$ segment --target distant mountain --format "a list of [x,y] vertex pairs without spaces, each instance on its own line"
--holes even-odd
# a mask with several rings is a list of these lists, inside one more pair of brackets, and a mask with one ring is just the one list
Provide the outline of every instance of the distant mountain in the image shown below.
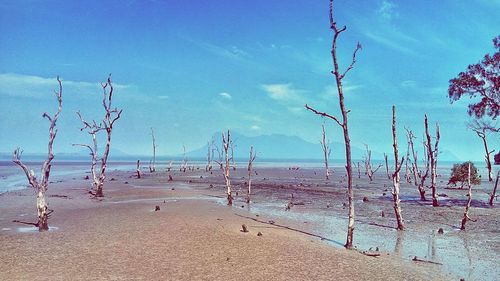
[[[239,159],[244,159],[248,158],[249,150],[252,145],[257,152],[259,159],[322,159],[323,155],[322,149],[319,143],[315,144],[304,140],[296,136],[290,136],[278,134],[266,135],[262,135],[253,137],[245,136],[236,132],[231,132],[231,138],[235,144],[234,158]],[[330,159],[345,159],[345,151],[343,143],[333,142],[331,145],[332,150]],[[207,145],[197,149],[186,153],[189,158],[205,158],[207,154]],[[356,147],[352,147],[352,153],[353,159],[362,159],[364,155],[364,149]],[[216,132],[213,137],[220,150],[221,138],[221,134]]]

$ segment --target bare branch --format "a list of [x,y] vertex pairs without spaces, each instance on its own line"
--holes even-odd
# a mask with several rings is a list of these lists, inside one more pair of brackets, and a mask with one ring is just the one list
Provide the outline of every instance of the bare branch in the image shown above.
[[349,66],[342,75],[340,75],[339,79],[342,80],[349,71],[353,68],[355,63],[356,63],[356,55],[358,51],[362,49],[362,47],[360,43],[358,42],[356,47],[353,53],[352,60],[351,64]]
[[317,111],[317,110],[311,107],[306,104],[305,103],[305,108],[313,112],[318,115],[322,116],[323,117],[327,117],[335,121],[339,126],[343,127],[343,125],[336,117],[324,112]]

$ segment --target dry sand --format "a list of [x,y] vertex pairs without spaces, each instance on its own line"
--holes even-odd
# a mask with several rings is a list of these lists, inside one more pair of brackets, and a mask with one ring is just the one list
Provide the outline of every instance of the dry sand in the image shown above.
[[[219,187],[207,188],[210,181],[217,182],[218,175],[200,177],[201,171],[175,175],[176,181],[168,183],[164,172],[153,175],[148,174],[142,179],[129,178],[132,173],[114,171],[107,177],[117,179],[106,183],[104,201],[91,200],[87,193],[88,181],[67,177],[63,182],[53,183],[48,192],[50,208],[55,209],[48,224],[58,228],[44,233],[32,232],[22,233],[18,231],[23,225],[11,222],[15,219],[34,221],[34,194],[30,189],[5,193],[0,196],[0,280],[248,280],[447,280],[453,277],[442,271],[441,266],[404,260],[396,255],[383,253],[381,257],[370,257],[357,252],[335,247],[319,238],[264,222],[275,220],[277,225],[285,225],[293,229],[301,229],[291,222],[263,214],[259,215],[240,207],[242,203],[229,207],[224,205],[223,192]],[[249,233],[244,233],[240,231],[242,223],[249,227]],[[154,212],[155,205],[160,206],[160,211]],[[257,236],[258,231],[264,235]]]

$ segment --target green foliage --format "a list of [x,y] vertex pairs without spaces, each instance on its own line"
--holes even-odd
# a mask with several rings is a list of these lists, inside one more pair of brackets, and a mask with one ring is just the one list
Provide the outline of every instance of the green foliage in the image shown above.
[[467,183],[468,177],[468,166],[470,162],[471,166],[471,183],[472,185],[476,185],[480,184],[481,180],[480,176],[478,175],[478,171],[477,169],[472,162],[469,161],[469,162],[465,162],[461,164],[454,164],[453,168],[451,170],[451,175],[448,184],[453,184],[455,185],[460,182],[462,187]]

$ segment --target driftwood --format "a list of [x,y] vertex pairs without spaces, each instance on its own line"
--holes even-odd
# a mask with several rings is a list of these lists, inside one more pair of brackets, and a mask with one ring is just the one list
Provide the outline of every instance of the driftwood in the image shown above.
[[418,256],[413,256],[415,257],[411,260],[413,261],[420,262],[430,263],[431,264],[442,265],[442,263],[432,261],[428,260],[424,260],[417,257]]

